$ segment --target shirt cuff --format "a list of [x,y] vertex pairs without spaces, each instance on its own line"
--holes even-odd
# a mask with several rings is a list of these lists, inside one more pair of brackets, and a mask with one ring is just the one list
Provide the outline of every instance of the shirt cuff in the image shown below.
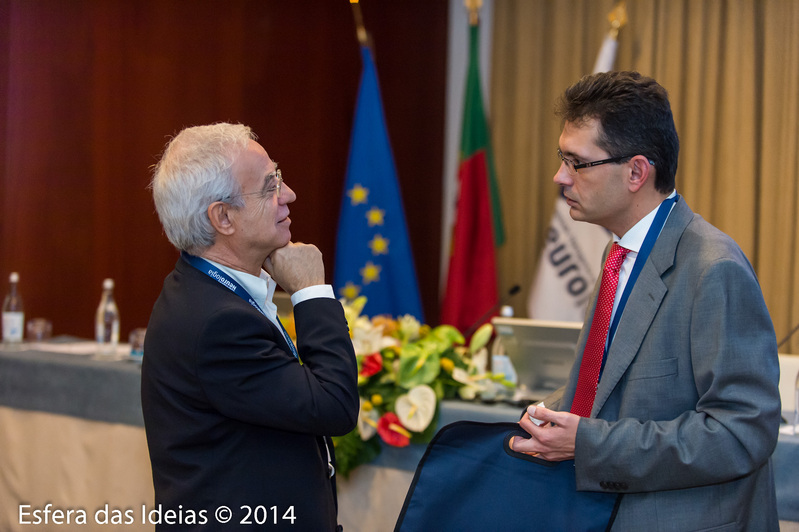
[[293,306],[310,299],[319,298],[324,298],[335,299],[335,297],[332,286],[327,284],[323,285],[315,285],[304,288],[291,295],[291,301]]

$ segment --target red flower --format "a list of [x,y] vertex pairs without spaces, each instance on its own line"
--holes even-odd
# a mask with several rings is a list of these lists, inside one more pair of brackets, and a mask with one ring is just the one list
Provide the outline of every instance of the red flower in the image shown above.
[[379,351],[371,354],[364,356],[362,362],[362,368],[359,374],[364,377],[371,377],[380,371],[383,366],[383,360]]
[[397,415],[392,412],[388,412],[379,419],[377,425],[377,431],[381,438],[388,444],[397,447],[404,447],[409,445],[410,441],[410,434],[401,424]]

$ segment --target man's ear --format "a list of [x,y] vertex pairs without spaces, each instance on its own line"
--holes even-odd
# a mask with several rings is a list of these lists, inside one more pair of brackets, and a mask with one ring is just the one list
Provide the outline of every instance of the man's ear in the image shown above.
[[230,213],[230,206],[228,203],[217,201],[209,205],[207,209],[207,214],[211,224],[218,233],[224,235],[229,235],[233,233],[235,229],[229,215]]
[[641,155],[637,155],[630,159],[631,171],[629,179],[629,188],[631,192],[636,192],[642,188],[646,183],[650,181],[654,182],[655,176],[655,168],[649,161],[647,158]]

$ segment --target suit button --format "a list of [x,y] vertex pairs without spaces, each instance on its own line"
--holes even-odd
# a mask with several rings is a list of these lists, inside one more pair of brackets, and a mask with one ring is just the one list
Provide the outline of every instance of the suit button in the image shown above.
[[599,484],[602,489],[608,489],[608,483],[604,481],[600,481],[600,483]]

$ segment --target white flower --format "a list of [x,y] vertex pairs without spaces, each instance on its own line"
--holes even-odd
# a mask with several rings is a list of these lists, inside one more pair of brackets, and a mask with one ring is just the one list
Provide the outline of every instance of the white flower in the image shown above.
[[407,342],[409,342],[419,339],[421,324],[416,318],[407,314],[398,319],[398,326],[401,337]]
[[457,367],[453,369],[452,376],[454,380],[465,385],[458,389],[458,393],[461,398],[465,400],[474,400],[479,392],[483,392],[485,388],[480,382],[485,378],[481,375],[471,375],[464,369]]
[[397,344],[397,340],[383,335],[383,325],[376,326],[366,317],[360,316],[355,319],[351,325],[353,347],[357,355],[364,355],[379,352],[386,347]]
[[358,431],[361,438],[364,441],[368,440],[376,434],[377,430],[377,422],[379,418],[379,414],[377,410],[373,408],[366,410],[363,409],[365,401],[361,396],[360,401],[360,408],[357,426]]
[[466,386],[458,388],[458,394],[460,398],[467,401],[471,401],[475,400],[477,396],[478,388],[473,386]]
[[403,426],[414,432],[422,432],[430,425],[435,413],[437,400],[436,395],[432,388],[426,384],[422,384],[412,388],[408,393],[398,397],[395,404],[395,411]]
[[471,373],[483,374],[486,373],[488,366],[488,356],[489,358],[488,350],[484,347],[472,354],[471,360],[469,363],[469,369]]

